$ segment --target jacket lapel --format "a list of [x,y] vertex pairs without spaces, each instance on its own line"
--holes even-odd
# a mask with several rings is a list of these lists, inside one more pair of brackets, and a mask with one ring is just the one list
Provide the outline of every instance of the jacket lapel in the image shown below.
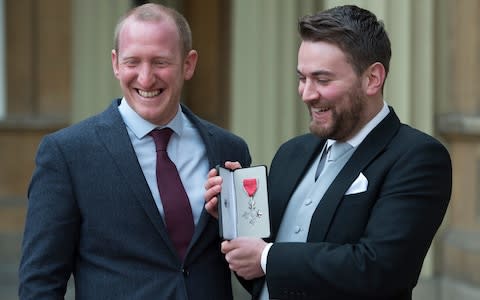
[[156,206],[154,200],[137,159],[136,154],[131,143],[126,127],[118,110],[119,101],[114,101],[110,107],[101,116],[101,122],[96,126],[96,131],[100,141],[102,141],[118,168],[119,173],[123,178],[125,182],[125,186],[129,186],[136,199],[144,209],[150,220],[158,231],[165,242],[171,249],[172,252],[176,252],[169,238],[164,224]]
[[348,188],[360,173],[374,159],[383,152],[393,137],[400,127],[400,121],[390,106],[390,112],[384,120],[368,134],[364,141],[360,144],[352,156],[340,172],[327,190],[316,209],[312,218],[310,226],[314,230],[310,230],[309,236],[313,231],[317,240],[324,240],[329,229],[332,219],[339,204]]
[[[193,114],[188,108],[182,105],[182,111],[197,129],[204,143],[209,163],[209,169],[214,168],[217,163],[214,159],[219,156],[215,154],[215,150],[214,143],[212,138],[214,134],[206,125],[202,123],[200,119]],[[197,224],[190,244],[190,249],[200,237],[202,232],[204,231],[211,217],[205,209],[204,207]],[[190,252],[189,248],[186,252]],[[205,177],[205,182],[207,179]]]

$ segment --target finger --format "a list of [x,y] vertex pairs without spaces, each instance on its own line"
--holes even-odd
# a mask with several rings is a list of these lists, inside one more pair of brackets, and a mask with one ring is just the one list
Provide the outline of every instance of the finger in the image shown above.
[[211,207],[212,208],[216,209],[218,204],[218,199],[217,197],[214,197],[210,198],[207,202],[206,200],[205,207],[208,211]]
[[206,182],[204,186],[206,190],[207,190],[213,187],[218,185],[219,187],[218,187],[219,189],[221,185],[223,181],[222,177],[218,176],[212,176],[214,177],[209,177]]
[[204,196],[205,202],[209,202],[212,198],[217,197],[221,191],[221,185],[215,185],[206,190]]
[[225,167],[232,170],[238,169],[242,167],[240,163],[237,161],[234,162],[228,161],[225,162]]
[[212,198],[217,196],[219,193],[221,189],[219,186],[214,186],[209,188],[205,191],[205,192],[204,196],[205,202],[209,202]]
[[205,207],[206,211],[215,218],[219,219],[218,218],[218,208],[217,203],[218,205],[218,201],[217,197],[212,197],[207,203],[206,201]]
[[217,176],[217,170],[214,168],[212,168],[208,173],[208,178],[212,177]]
[[233,245],[232,245],[231,241],[226,240],[228,241],[223,241],[221,244],[221,252],[224,254],[226,254],[234,249]]

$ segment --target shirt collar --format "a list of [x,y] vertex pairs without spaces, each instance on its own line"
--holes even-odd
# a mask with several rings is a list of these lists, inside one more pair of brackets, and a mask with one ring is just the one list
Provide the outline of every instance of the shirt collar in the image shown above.
[[181,107],[180,104],[176,115],[169,123],[164,126],[158,126],[142,118],[138,113],[133,110],[125,99],[123,97],[119,106],[119,111],[124,121],[127,126],[135,135],[138,139],[142,139],[144,137],[151,131],[156,128],[162,128],[169,127],[176,133],[180,136],[183,132],[183,126],[184,126]]

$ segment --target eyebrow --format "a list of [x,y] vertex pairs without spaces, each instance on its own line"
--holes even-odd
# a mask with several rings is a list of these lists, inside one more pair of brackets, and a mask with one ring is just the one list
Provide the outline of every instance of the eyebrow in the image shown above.
[[130,56],[126,57],[119,57],[120,62],[121,61],[131,60],[135,60],[137,59],[138,61],[138,57],[134,56]]
[[[333,72],[326,70],[319,70],[311,73],[309,75],[317,77],[315,76],[333,76],[334,74]],[[297,74],[302,76],[304,75],[301,71],[297,69]]]

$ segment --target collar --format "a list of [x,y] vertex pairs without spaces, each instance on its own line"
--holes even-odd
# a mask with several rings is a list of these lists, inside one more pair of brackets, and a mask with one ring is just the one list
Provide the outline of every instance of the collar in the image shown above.
[[183,113],[180,104],[176,115],[169,123],[163,126],[158,126],[142,118],[138,113],[133,110],[125,99],[126,98],[122,98],[121,102],[118,108],[121,115],[125,123],[138,139],[142,139],[144,137],[152,130],[156,128],[163,129],[161,128],[169,127],[176,133],[180,136],[183,133],[184,119]]

